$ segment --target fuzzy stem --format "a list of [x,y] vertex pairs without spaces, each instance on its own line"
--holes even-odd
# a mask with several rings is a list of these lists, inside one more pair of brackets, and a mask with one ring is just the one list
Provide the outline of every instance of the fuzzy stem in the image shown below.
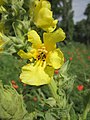
[[86,120],[88,112],[90,111],[90,97],[89,100],[83,113],[83,120]]
[[60,102],[59,95],[57,93],[57,86],[54,80],[52,79],[51,83],[48,85],[50,90],[51,90],[51,92],[56,101],[58,106],[60,106]]

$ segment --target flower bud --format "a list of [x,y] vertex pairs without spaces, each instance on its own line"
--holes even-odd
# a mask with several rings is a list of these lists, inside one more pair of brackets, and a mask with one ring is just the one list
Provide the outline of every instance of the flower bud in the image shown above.
[[18,94],[18,92],[14,89],[13,88],[13,87],[7,85],[7,87],[5,84],[4,88],[1,82],[0,83],[0,118],[2,119],[6,119],[6,120],[10,119],[15,120],[25,120],[23,118],[27,115],[25,114],[29,114],[28,113],[26,110],[23,99],[22,95]]

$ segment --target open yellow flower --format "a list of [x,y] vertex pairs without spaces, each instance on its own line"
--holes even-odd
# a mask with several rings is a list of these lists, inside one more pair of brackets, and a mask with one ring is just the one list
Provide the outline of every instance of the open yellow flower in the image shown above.
[[31,13],[33,14],[31,14],[33,21],[37,27],[41,28],[46,31],[49,32],[51,32],[55,30],[56,26],[56,25],[58,21],[53,19],[52,15],[51,6],[49,2],[50,1],[44,0],[35,0],[35,4],[32,8],[31,6]]
[[50,83],[50,82],[52,78],[54,73],[54,69],[59,69],[62,65],[64,61],[64,57],[62,51],[61,53],[60,49],[56,48],[56,42],[63,41],[65,38],[65,34],[62,29],[59,29],[54,32],[52,33],[44,33],[43,36],[43,42],[45,43],[42,43],[40,37],[37,33],[36,31],[32,30],[29,32],[28,33],[28,41],[32,43],[32,49],[28,52],[26,53],[22,50],[19,51],[18,54],[21,58],[28,59],[30,60],[30,63],[22,67],[22,72],[20,76],[21,81],[26,84],[39,86],[40,85],[46,84]]

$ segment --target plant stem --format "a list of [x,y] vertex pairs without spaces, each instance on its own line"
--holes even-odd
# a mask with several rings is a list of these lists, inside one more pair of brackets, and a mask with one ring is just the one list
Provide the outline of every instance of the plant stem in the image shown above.
[[87,119],[87,115],[90,110],[90,97],[89,100],[83,113],[83,120],[86,120]]
[[52,79],[51,83],[48,85],[50,90],[51,90],[51,92],[56,101],[58,106],[60,106],[60,98],[59,100],[60,97],[57,93],[57,86],[54,80]]

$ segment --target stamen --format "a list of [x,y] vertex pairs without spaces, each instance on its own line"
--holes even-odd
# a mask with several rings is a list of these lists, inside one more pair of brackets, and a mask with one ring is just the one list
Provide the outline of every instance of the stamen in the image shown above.
[[48,52],[45,48],[45,46],[43,46],[39,49],[38,50],[38,54],[37,59],[42,61],[43,63],[45,61],[47,52]]
[[41,52],[42,50],[43,49],[38,49],[38,52]]
[[47,53],[48,51],[47,50],[43,50],[43,52]]

